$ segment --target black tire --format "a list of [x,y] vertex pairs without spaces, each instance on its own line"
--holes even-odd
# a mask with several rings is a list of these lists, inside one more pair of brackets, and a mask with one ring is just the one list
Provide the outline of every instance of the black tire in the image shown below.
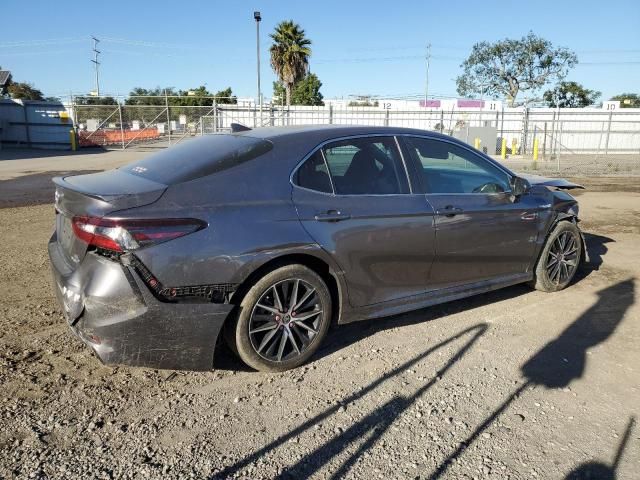
[[[252,286],[241,302],[235,322],[228,327],[227,338],[231,348],[247,365],[259,371],[272,372],[285,371],[302,365],[317,351],[330,326],[332,313],[331,295],[325,283],[320,276],[305,266],[298,264],[293,264],[281,267],[265,275]],[[311,290],[310,297],[297,308],[301,311],[297,312],[292,308],[297,305],[292,300],[296,290],[298,302]],[[263,306],[280,311],[280,313],[264,310]],[[305,321],[301,319],[306,316],[311,317]],[[278,309],[278,301],[283,310]],[[267,344],[262,345],[266,338]]]
[[580,264],[583,247],[582,242],[582,237],[578,228],[572,221],[562,221],[557,224],[549,235],[535,267],[534,278],[530,284],[535,289],[546,292],[555,292],[563,289],[570,284]]

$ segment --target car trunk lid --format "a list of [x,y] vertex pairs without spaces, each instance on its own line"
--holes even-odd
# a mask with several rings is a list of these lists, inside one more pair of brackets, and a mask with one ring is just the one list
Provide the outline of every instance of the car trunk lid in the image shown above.
[[151,204],[160,198],[167,186],[163,184],[116,169],[93,174],[63,177],[56,177],[52,180],[56,186],[55,198],[56,216],[56,232],[59,249],[67,262],[74,268],[84,257],[87,250],[87,244],[75,236],[73,229],[73,216],[88,216],[101,218],[109,214],[122,210]]

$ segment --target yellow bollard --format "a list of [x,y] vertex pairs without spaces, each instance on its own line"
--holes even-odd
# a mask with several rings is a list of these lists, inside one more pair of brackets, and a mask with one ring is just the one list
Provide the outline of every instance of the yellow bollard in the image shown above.
[[513,138],[515,139],[512,139],[512,147],[511,151],[512,155],[516,155],[517,153],[517,139]]
[[501,157],[502,159],[506,159],[506,138],[502,138],[501,147]]
[[539,144],[538,138],[534,139],[533,150],[533,160],[536,161],[538,160],[538,156]]
[[77,141],[76,134],[74,129],[69,130],[71,149],[72,151],[76,151],[77,149]]
[[481,140],[480,138],[475,138],[474,143],[474,148],[480,150]]

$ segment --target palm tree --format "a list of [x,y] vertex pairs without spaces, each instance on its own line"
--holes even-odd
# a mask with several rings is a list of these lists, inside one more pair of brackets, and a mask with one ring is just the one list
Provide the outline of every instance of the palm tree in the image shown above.
[[285,88],[287,107],[291,102],[291,94],[294,84],[305,76],[308,70],[308,60],[311,53],[310,45],[311,41],[305,37],[305,32],[299,25],[290,20],[284,21],[277,25],[274,32],[269,36],[273,39],[273,43],[270,48],[270,62],[274,71]]

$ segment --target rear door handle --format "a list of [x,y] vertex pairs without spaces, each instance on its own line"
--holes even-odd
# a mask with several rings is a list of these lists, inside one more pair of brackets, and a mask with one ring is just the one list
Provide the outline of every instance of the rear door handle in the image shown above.
[[437,210],[435,214],[439,215],[447,217],[454,217],[455,215],[463,213],[463,209],[462,208],[450,205],[448,205],[443,208],[445,209]]
[[538,213],[536,212],[525,212],[521,214],[521,219],[525,221],[529,221],[534,220],[538,218]]
[[327,222],[336,222],[346,220],[351,218],[351,216],[342,212],[338,210],[330,210],[324,213],[316,214],[314,218],[316,221]]

